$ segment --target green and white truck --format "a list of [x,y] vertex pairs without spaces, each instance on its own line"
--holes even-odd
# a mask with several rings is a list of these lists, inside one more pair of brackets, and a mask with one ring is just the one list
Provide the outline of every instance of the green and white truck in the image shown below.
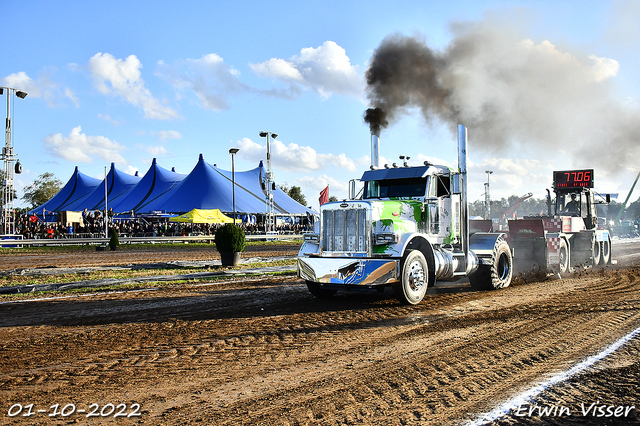
[[475,288],[496,289],[509,286],[512,278],[512,253],[503,233],[476,232],[470,235],[467,199],[467,168],[466,164],[467,130],[463,125],[458,125],[458,171],[428,163],[417,167],[378,167],[374,164],[360,179],[365,185],[361,197],[340,202],[332,202],[323,204],[313,233],[306,234],[298,256],[297,269],[298,276],[305,280],[310,292],[317,297],[330,297],[340,290],[362,290],[383,291],[385,287],[392,286],[395,295],[403,304],[417,304],[424,298],[426,291],[438,281],[457,280],[466,276]]

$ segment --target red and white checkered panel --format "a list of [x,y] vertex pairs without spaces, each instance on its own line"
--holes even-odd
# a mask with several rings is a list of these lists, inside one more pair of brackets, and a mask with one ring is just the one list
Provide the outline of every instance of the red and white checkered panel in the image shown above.
[[559,252],[561,242],[561,238],[559,237],[547,237],[547,243],[548,249],[551,254],[551,252],[555,253]]
[[543,223],[545,231],[550,232],[561,232],[562,230],[562,218],[552,218],[554,219],[548,218],[550,219],[543,219]]

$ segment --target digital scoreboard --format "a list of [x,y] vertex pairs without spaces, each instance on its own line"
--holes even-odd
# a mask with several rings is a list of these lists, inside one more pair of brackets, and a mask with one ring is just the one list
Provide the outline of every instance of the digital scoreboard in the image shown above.
[[559,171],[554,171],[554,188],[563,189],[569,189],[592,188],[594,187],[593,182],[593,169],[587,169],[583,170]]

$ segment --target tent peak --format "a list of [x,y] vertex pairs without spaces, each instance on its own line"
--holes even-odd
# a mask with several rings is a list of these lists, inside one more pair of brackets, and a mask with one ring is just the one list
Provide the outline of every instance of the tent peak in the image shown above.
[[152,163],[152,165],[155,165],[157,162],[156,158],[153,158]]
[[203,155],[201,152],[199,155],[199,161],[203,161],[204,159]]

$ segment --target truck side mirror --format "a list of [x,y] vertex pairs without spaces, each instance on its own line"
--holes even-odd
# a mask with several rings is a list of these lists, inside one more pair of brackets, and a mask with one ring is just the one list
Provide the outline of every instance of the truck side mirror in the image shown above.
[[608,205],[611,201],[611,196],[610,194],[606,194],[606,202]]
[[451,189],[453,194],[459,194],[461,193],[460,184],[460,175],[456,173],[451,175]]

